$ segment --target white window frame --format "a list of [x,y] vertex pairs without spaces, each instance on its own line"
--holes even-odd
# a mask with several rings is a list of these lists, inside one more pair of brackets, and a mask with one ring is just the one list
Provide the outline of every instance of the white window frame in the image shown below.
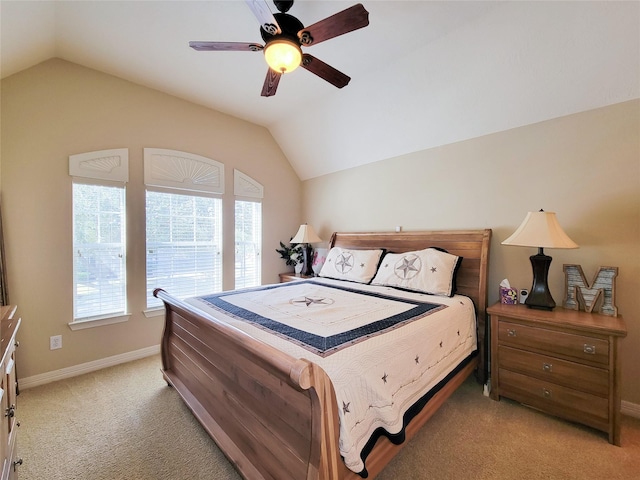
[[[215,211],[214,221],[218,225],[212,225],[213,235],[209,241],[204,241],[197,239],[198,221],[197,213],[193,211],[192,223],[193,230],[189,230],[190,238],[174,241],[156,241],[149,236],[149,228],[151,220],[147,217],[146,242],[146,309],[147,313],[163,308],[161,301],[154,298],[152,294],[155,288],[164,288],[175,297],[181,299],[202,294],[222,292],[223,269],[222,254],[222,225],[223,221],[222,202],[221,197],[189,192],[166,189],[146,188],[145,213],[150,211],[147,209],[150,195],[163,195],[170,196],[170,201],[175,200],[181,202],[189,198],[212,200]],[[199,252],[216,248],[212,255],[216,256],[209,260],[205,260],[205,264],[211,262],[211,269],[206,272],[214,275],[211,284],[204,289],[198,288],[197,283],[203,279],[198,279],[198,273],[194,271],[178,274],[182,267],[181,263],[174,264],[175,255],[183,249],[193,256],[187,258],[187,262],[196,261],[203,258]],[[167,229],[164,233],[173,238],[175,233],[185,233],[172,231],[183,217],[172,215],[172,211],[167,211]],[[150,262],[154,258],[154,265],[158,260],[157,249],[164,249],[169,253],[163,257],[169,260],[169,271],[161,264],[156,270]],[[166,275],[165,281],[158,281],[149,276],[152,270],[161,276]],[[190,289],[183,294],[178,287]],[[200,227],[206,225],[200,221]]]
[[[222,194],[224,194],[224,164],[212,159],[195,154],[175,150],[152,148],[144,148],[144,179],[147,192],[155,191],[179,195],[190,195],[210,197],[219,199],[220,203],[220,254],[221,262],[219,283],[222,290],[224,271],[222,266],[223,250],[222,240],[223,216]],[[146,291],[147,306],[144,314],[149,317],[163,314],[163,306],[149,305],[148,285]],[[149,283],[146,273],[145,275],[145,284]]]
[[[124,148],[88,152],[69,156],[69,173],[72,178],[72,184],[81,184],[121,188],[123,189],[122,213],[121,255],[123,300],[123,312],[100,313],[91,316],[75,318],[77,287],[76,254],[75,233],[72,241],[74,252],[73,279],[73,304],[74,318],[68,325],[73,330],[82,329],[128,321],[130,314],[128,310],[127,285],[126,238],[126,184],[128,180],[128,149]],[[71,223],[75,229],[75,212]]]
[[[244,200],[236,197],[234,208],[235,220],[235,243],[234,273],[235,289],[261,286],[262,280],[262,203],[254,200]],[[258,207],[258,219],[253,221],[247,232],[246,225],[239,222],[243,219],[238,219],[238,207],[239,203],[246,204],[251,204],[255,214]],[[244,274],[247,270],[253,272],[252,279],[247,279]],[[245,266],[249,264],[249,269]]]
[[[257,239],[253,246],[255,254],[254,258],[248,260],[257,266],[257,270],[258,284],[252,283],[240,282],[238,278],[239,269],[237,264],[246,262],[246,251],[239,243],[238,235],[239,229],[238,219],[234,218],[235,235],[234,248],[235,255],[234,260],[234,281],[235,288],[242,288],[262,285],[262,263],[262,200],[264,196],[264,186],[254,179],[238,170],[234,168],[234,193],[235,197],[234,212],[235,213],[238,202],[250,202],[260,204],[260,216],[259,225],[252,225],[253,232],[248,234]],[[239,258],[241,254],[245,258]]]

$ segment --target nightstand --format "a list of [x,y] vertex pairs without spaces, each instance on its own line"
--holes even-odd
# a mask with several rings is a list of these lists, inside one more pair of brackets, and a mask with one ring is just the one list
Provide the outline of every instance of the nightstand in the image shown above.
[[280,283],[284,283],[292,281],[296,281],[315,278],[313,277],[315,276],[307,276],[299,274],[292,272],[279,273]]
[[619,339],[626,336],[626,327],[622,318],[557,308],[551,311],[531,309],[524,305],[508,305],[497,303],[486,309],[491,318],[491,398],[495,400],[505,397],[535,408],[547,413],[606,432],[610,443],[620,446],[620,378]]

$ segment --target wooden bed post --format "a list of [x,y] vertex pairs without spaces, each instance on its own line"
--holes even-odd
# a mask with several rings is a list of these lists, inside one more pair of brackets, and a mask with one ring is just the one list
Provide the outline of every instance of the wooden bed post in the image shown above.
[[[165,320],[164,329],[161,341],[161,352],[162,368],[164,372],[170,369],[169,341],[171,333],[171,322],[166,321],[169,317],[167,314],[168,305],[165,302],[164,306],[165,310]],[[155,288],[153,293],[154,297],[159,298],[158,293],[162,292],[166,293],[163,289],[159,288]]]
[[303,359],[297,363],[298,371],[292,371],[292,380],[303,388],[310,390],[310,396],[312,403],[312,433],[313,443],[307,480],[330,480],[343,478],[347,470],[339,453],[339,426],[336,395],[332,383],[324,370],[317,365]]

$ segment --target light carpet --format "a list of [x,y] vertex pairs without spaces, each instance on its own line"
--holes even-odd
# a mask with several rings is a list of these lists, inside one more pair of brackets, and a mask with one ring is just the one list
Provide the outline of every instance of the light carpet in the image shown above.
[[[25,463],[18,467],[20,480],[237,480],[241,478],[193,417],[177,394],[162,378],[160,356],[148,358],[22,391],[18,398],[17,418],[21,423],[18,433],[19,455]],[[482,395],[481,387],[469,378],[420,432],[377,478],[381,480],[414,479],[454,480],[521,479],[595,480],[640,478],[640,420],[623,416],[622,447],[611,446],[603,433],[554,418],[507,400],[496,402]]]

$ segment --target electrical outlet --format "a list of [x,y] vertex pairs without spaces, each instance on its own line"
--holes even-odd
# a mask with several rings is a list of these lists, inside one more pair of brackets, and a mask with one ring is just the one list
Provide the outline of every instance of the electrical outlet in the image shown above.
[[50,339],[50,350],[58,349],[62,348],[62,335],[57,335],[55,336],[51,336]]

